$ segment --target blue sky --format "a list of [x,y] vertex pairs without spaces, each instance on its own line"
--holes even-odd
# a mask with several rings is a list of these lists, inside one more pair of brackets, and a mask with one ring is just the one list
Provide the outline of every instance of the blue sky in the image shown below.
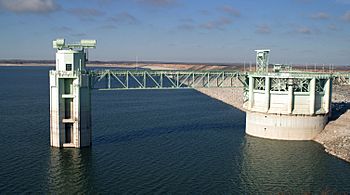
[[66,38],[67,42],[78,41],[82,39],[96,39],[98,43],[97,48],[90,52],[90,60],[150,60],[186,62],[213,62],[224,63],[250,61],[254,62],[255,49],[271,49],[271,63],[308,63],[350,65],[350,0],[207,0],[33,0],[0,0],[0,59],[54,59],[55,51],[52,47],[52,40],[56,38]]

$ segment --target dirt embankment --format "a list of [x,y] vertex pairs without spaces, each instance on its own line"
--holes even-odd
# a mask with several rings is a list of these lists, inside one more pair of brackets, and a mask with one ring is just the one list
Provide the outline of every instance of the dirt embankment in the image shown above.
[[[164,64],[158,63],[160,64],[117,64],[119,65],[108,64],[102,65],[105,67],[110,67],[129,68],[142,68],[154,70],[214,70],[233,69],[237,68],[236,66],[216,65],[195,64]],[[92,63],[90,66],[94,66]]]
[[319,143],[323,145],[325,149],[325,151],[346,161],[350,162],[350,86],[345,86],[333,85],[332,104],[332,113],[329,122],[325,128],[314,140]]
[[[235,83],[237,86],[237,88],[199,88],[194,90],[196,90],[206,95],[230,105],[243,111],[243,85],[237,79]],[[237,70],[242,67],[230,66],[224,66],[202,65],[188,65],[180,64],[182,65],[176,64],[153,64],[151,65],[146,65],[142,67],[144,68],[148,68],[153,70],[168,69],[175,70],[173,69],[182,70]]]
[[242,111],[244,111],[243,108],[243,88],[200,88],[196,90],[202,93],[215,99],[219,100],[236,108]]

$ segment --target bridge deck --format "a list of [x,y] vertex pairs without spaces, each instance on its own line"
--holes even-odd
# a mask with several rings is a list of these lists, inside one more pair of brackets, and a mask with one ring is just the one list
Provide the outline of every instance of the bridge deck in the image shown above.
[[[93,89],[104,90],[116,90],[139,89],[175,89],[184,88],[182,89],[191,88],[237,88],[248,87],[248,72],[244,72],[231,70],[212,70],[208,71],[204,70],[122,70],[103,69],[99,70],[90,70],[89,73],[91,77],[91,85]],[[314,77],[320,78],[327,77],[332,77],[337,82],[341,84],[350,84],[350,73],[348,72],[323,73],[313,72],[288,72],[286,73],[277,73],[273,74],[278,77],[305,77],[303,78]],[[253,76],[271,76],[270,73],[252,73]]]
[[[244,82],[246,74],[238,71],[194,71],[172,70],[95,70],[89,72],[92,77],[92,88],[102,90],[112,90],[135,89],[168,89],[191,88],[229,88],[244,87],[239,83]],[[239,82],[236,82],[237,79],[243,81]]]

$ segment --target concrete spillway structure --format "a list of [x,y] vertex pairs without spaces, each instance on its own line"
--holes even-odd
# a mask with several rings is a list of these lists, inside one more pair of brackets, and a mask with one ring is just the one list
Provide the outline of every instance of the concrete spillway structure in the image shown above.
[[50,71],[50,144],[54,147],[73,147],[77,148],[89,146],[91,145],[91,106],[90,83],[90,77],[88,73],[85,69],[86,54],[84,49],[95,47],[96,42],[94,41],[84,40],[77,44],[66,45],[64,39],[53,41],[54,48],[57,48],[56,59],[56,70]]
[[288,70],[282,71],[277,68],[272,72],[268,72],[268,60],[269,50],[257,50],[257,71],[249,73],[249,89],[246,91],[247,99],[243,106],[246,110],[246,133],[253,136],[272,139],[293,140],[309,140],[314,138],[319,132],[323,130],[328,120],[328,116],[330,112],[331,96],[331,90],[332,82],[331,75],[311,73],[295,72]]

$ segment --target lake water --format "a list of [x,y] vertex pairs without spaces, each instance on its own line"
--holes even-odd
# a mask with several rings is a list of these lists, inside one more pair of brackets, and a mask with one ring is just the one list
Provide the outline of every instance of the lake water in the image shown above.
[[244,194],[289,192],[294,193],[315,192],[350,192],[350,164],[342,161],[325,153],[319,144],[309,141],[278,141],[255,138],[245,135],[245,113],[193,90],[153,90],[121,91],[93,91],[92,100],[93,147],[83,149],[63,149],[51,148],[49,144],[49,98],[48,67],[0,67],[0,194],[22,192],[47,193],[137,193],[148,194],[159,193],[204,194]]

